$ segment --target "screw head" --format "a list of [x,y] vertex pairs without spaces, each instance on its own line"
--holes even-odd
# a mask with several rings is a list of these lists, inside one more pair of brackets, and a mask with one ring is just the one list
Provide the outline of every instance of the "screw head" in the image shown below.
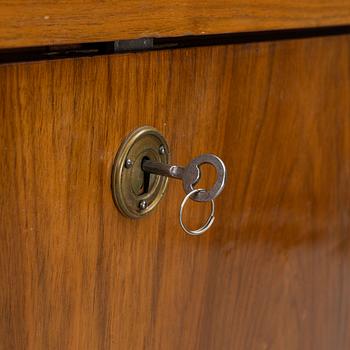
[[162,144],[159,148],[159,152],[162,156],[163,155],[166,153],[166,150],[164,146]]
[[141,210],[145,210],[146,209],[148,205],[146,201],[144,200],[143,200],[139,202],[139,207]]
[[126,159],[125,162],[125,167],[127,168],[131,168],[133,165],[133,161],[130,159]]

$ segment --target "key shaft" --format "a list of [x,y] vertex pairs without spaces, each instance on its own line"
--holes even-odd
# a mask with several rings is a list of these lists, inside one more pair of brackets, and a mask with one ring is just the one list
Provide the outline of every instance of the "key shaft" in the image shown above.
[[142,167],[143,171],[159,175],[177,179],[183,179],[184,169],[183,167],[179,166],[166,164],[150,160],[144,160],[142,163]]

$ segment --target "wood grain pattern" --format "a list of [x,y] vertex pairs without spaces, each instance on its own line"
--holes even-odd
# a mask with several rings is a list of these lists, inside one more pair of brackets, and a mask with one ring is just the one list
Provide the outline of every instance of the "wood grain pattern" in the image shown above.
[[[0,349],[279,349],[345,350],[350,348],[350,240],[350,99],[350,36],[189,49],[0,66],[0,165]],[[110,172],[115,153],[122,139],[134,128],[147,124],[159,128],[168,139],[174,163],[184,164],[193,156],[206,152],[216,153],[226,161],[229,174],[227,187],[217,201],[217,220],[210,232],[200,237],[190,237],[182,232],[178,223],[178,208],[183,195],[180,182],[171,181],[167,195],[154,213],[145,219],[133,221],[121,216],[113,204],[110,188]],[[190,212],[193,221],[203,218],[203,207],[198,205]]]
[[98,1],[94,0],[68,1],[64,0],[54,1],[26,1],[16,0],[11,2],[0,0],[0,48],[7,48],[117,40],[124,39],[133,39],[143,37],[165,37],[270,30],[342,25],[350,25],[350,0],[301,0],[297,1],[283,0],[203,0],[199,1],[187,0],[181,0],[171,1],[167,0],[149,1],[142,0]]

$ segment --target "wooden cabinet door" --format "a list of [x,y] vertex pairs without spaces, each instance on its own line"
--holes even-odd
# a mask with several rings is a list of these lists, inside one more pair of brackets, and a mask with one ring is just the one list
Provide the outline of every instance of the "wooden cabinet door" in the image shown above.
[[[0,65],[0,72],[0,349],[249,349],[286,349],[345,350],[350,348],[350,98],[350,36],[330,37],[206,47],[29,63]],[[179,205],[184,195],[181,183],[170,181],[167,194],[152,214],[140,220],[131,220],[121,215],[113,203],[110,186],[111,169],[116,151],[129,132],[142,125],[151,125],[159,129],[168,140],[174,163],[185,164],[196,155],[209,152],[219,155],[228,167],[228,183],[216,203],[216,220],[211,230],[199,237],[191,237],[182,231],[178,222]],[[207,208],[204,203],[189,207],[191,223],[195,225],[205,218]]]

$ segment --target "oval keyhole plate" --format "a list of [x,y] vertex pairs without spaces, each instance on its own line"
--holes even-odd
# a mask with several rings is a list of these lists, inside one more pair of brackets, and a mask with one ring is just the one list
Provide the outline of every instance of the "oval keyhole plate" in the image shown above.
[[114,201],[119,210],[125,215],[132,218],[140,218],[154,209],[157,205],[166,191],[168,179],[166,177],[145,173],[142,169],[142,163],[145,159],[149,159],[168,164],[169,162],[169,149],[166,140],[154,127],[144,126],[133,131],[125,140],[120,147],[115,158],[112,171],[112,192]]

